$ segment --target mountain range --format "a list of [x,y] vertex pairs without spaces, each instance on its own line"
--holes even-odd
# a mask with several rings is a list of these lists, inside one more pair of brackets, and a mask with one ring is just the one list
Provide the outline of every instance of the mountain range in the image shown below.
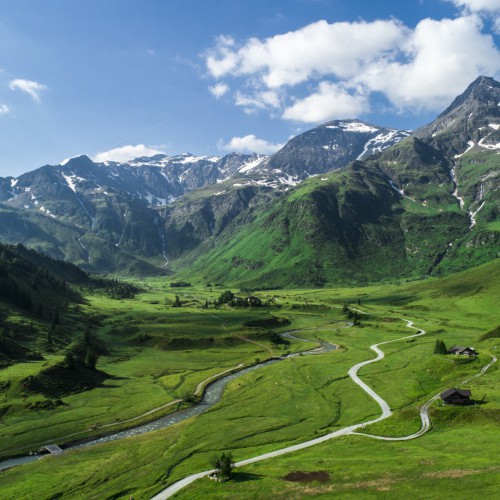
[[364,283],[387,279],[404,279],[453,272],[499,257],[499,230],[500,83],[489,77],[478,77],[435,121],[413,132],[389,129],[355,120],[334,120],[292,138],[283,148],[271,156],[232,154],[221,157],[197,157],[190,154],[138,158],[126,163],[96,163],[86,156],[72,158],[58,165],[47,165],[17,177],[0,178],[0,242],[21,243],[52,256],[75,263],[89,271],[128,274],[174,273],[182,277],[217,282],[233,282],[249,288],[290,285],[321,285],[325,283]]

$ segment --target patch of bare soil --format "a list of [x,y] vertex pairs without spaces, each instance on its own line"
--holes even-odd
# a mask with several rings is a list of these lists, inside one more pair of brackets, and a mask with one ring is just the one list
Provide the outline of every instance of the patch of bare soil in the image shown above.
[[373,488],[379,491],[390,491],[391,485],[396,481],[393,479],[388,477],[385,477],[370,481],[362,481],[362,482],[346,484],[345,486],[351,488],[364,489],[369,488]]
[[[430,472],[423,474],[424,477],[437,478],[459,478],[464,476],[473,475],[485,472],[485,469],[451,469],[447,470]],[[491,469],[486,470],[492,470]]]
[[313,482],[315,481],[324,483],[330,481],[330,474],[326,471],[317,471],[309,472],[299,471],[295,471],[289,473],[282,478],[287,481],[304,483]]

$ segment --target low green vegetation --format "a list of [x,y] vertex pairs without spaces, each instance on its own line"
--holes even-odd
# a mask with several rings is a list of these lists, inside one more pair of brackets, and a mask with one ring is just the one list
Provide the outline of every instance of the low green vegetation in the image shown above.
[[[402,437],[419,429],[418,408],[434,394],[453,386],[470,388],[478,406],[455,408],[436,405],[432,407],[433,431],[415,441],[387,443],[360,436],[348,436],[296,453],[232,471],[231,480],[221,483],[203,478],[181,492],[178,498],[301,498],[307,496],[371,498],[382,493],[399,499],[403,493],[445,498],[458,476],[465,492],[475,489],[485,498],[491,496],[498,478],[493,441],[498,429],[500,402],[496,364],[480,378],[474,378],[497,349],[500,261],[496,262],[450,277],[396,285],[338,289],[277,290],[246,293],[233,288],[209,286],[173,287],[163,278],[134,282],[134,297],[116,298],[106,289],[85,286],[80,290],[85,300],[77,305],[81,315],[96,322],[87,341],[83,331],[72,340],[74,366],[66,356],[68,346],[43,354],[43,360],[18,361],[0,371],[1,451],[4,457],[36,448],[33,443],[72,441],[132,425],[127,420],[136,417],[135,424],[193,403],[199,385],[240,364],[251,364],[278,355],[310,349],[327,340],[339,348],[327,354],[295,356],[234,379],[227,386],[222,400],[203,414],[163,430],[47,458],[0,474],[0,491],[9,498],[26,498],[36,491],[37,499],[68,495],[72,498],[147,498],[173,482],[192,473],[209,469],[212,457],[231,456],[234,462],[322,435],[354,423],[370,420],[381,414],[378,405],[346,376],[350,366],[375,356],[369,345],[413,334],[402,319],[410,319],[428,334],[382,346],[387,358],[363,368],[359,376],[388,402],[395,413],[391,418],[363,429],[371,434]],[[47,393],[26,390],[24,382],[45,376],[47,369],[88,373],[100,379],[66,391]],[[471,359],[433,353],[438,339],[448,345],[473,345],[480,355]],[[232,300],[252,296],[258,297],[265,306],[247,307]],[[279,332],[289,331],[309,342],[287,339],[287,343],[276,342]],[[82,348],[88,342],[97,354],[95,367]],[[13,310],[7,320],[12,323],[17,314]]]

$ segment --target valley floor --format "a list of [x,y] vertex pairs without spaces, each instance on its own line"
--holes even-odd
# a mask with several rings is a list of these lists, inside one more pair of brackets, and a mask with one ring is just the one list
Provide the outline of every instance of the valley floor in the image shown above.
[[[120,302],[89,297],[89,307],[105,316],[99,334],[115,351],[99,360],[98,368],[114,376],[101,387],[63,398],[65,408],[5,415],[0,421],[4,456],[12,449],[49,437],[54,440],[71,430],[84,432],[98,418],[100,424],[137,415],[194,392],[201,381],[240,363],[254,363],[271,355],[309,349],[308,343],[291,340],[290,346],[272,343],[266,329],[244,326],[249,321],[287,318],[292,324],[275,327],[274,331],[299,330],[304,338],[331,342],[340,346],[338,350],[316,356],[296,356],[233,380],[227,387],[222,401],[205,413],[170,428],[53,457],[0,473],[0,489],[7,498],[150,498],[167,486],[195,472],[206,470],[214,454],[230,450],[237,462],[324,436],[357,423],[375,421],[360,432],[385,436],[403,436],[417,432],[420,427],[419,407],[433,395],[470,377],[467,386],[481,405],[462,407],[431,406],[432,430],[414,441],[385,442],[353,434],[270,460],[238,467],[231,481],[221,484],[203,479],[180,491],[175,498],[299,498],[310,497],[375,498],[381,495],[393,498],[411,494],[418,498],[471,498],[471,490],[482,498],[494,498],[500,477],[497,458],[500,407],[497,364],[478,378],[473,378],[497,351],[498,335],[493,333],[498,326],[499,262],[449,278],[403,285],[354,289],[322,289],[255,293],[265,299],[274,297],[270,307],[259,309],[199,309],[207,298],[221,293],[195,288],[182,292],[180,310],[165,305],[175,294],[155,281],[136,299]],[[435,340],[442,339],[448,345],[474,345],[480,356],[466,360],[433,354]],[[358,364],[360,378],[387,402],[395,414],[381,421],[379,405],[348,377],[348,370]],[[357,325],[345,329],[344,302],[364,312]],[[25,375],[29,367],[16,365],[0,372],[0,377],[14,381]],[[405,322],[398,318],[409,318],[428,334],[409,338]],[[362,363],[374,357],[368,346],[387,341],[378,363]]]

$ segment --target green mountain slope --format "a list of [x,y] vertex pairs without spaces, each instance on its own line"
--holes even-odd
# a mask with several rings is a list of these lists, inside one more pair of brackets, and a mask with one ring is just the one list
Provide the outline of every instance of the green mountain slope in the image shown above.
[[243,225],[229,225],[216,236],[207,232],[199,243],[187,249],[173,265],[182,275],[207,281],[232,282],[252,288],[270,286],[301,286],[374,282],[387,279],[415,278],[453,273],[490,261],[500,256],[499,221],[500,205],[499,114],[496,104],[500,98],[500,85],[492,79],[481,77],[431,124],[383,152],[331,174],[310,178],[269,206],[259,207]]
[[42,353],[51,352],[69,343],[77,330],[74,326],[70,327],[69,310],[71,305],[81,303],[81,297],[67,282],[85,286],[91,282],[89,276],[74,265],[49,258],[19,244],[15,246],[0,244],[0,365],[4,365],[20,359],[41,359]]
[[[464,226],[467,218],[454,211],[442,213],[434,209],[404,198],[392,187],[385,173],[376,163],[356,162],[348,168],[326,176],[311,178],[292,191],[287,196],[260,214],[250,223],[220,236],[215,248],[197,259],[189,275],[198,275],[206,281],[236,282],[249,287],[295,285],[299,286],[320,285],[326,283],[360,283],[380,280],[390,277],[410,276],[432,267],[437,252],[446,250],[448,239],[443,236],[443,227]],[[432,234],[421,235],[427,223],[435,229]]]

